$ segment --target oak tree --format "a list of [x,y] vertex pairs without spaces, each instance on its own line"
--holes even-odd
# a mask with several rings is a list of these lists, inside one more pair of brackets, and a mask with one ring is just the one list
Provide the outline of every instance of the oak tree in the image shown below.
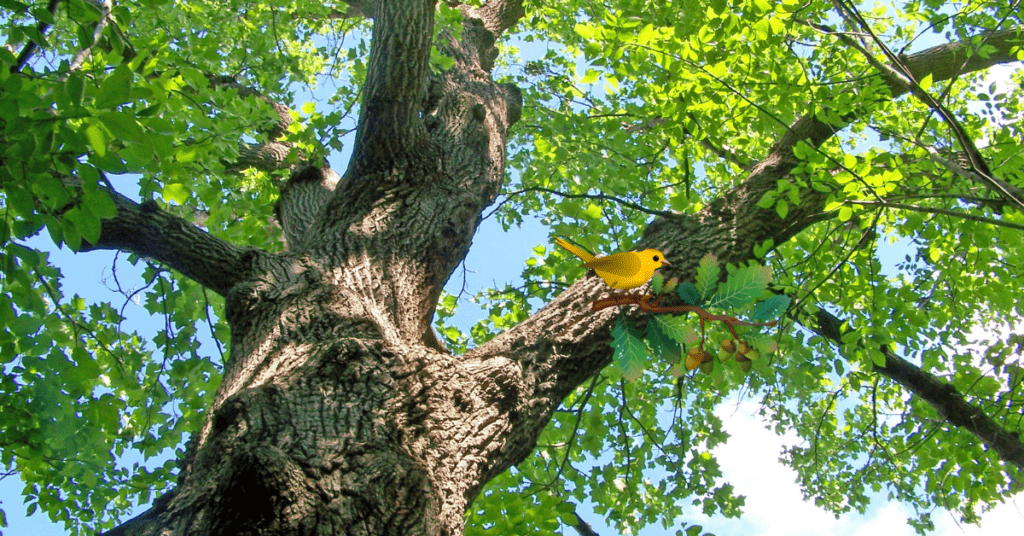
[[[711,449],[727,439],[711,409],[737,390],[758,397],[777,432],[795,431],[805,441],[784,454],[809,498],[832,512],[864,511],[874,491],[913,505],[922,532],[936,507],[957,511],[966,520],[1021,489],[1023,398],[1018,325],[1024,207],[1020,71],[1005,85],[982,83],[990,69],[1024,59],[1020,2],[898,2],[720,0],[579,2],[353,0],[349,2],[221,1],[1,0],[6,47],[0,48],[0,160],[2,268],[0,359],[2,462],[25,481],[27,502],[77,531],[105,529],[111,534],[517,534],[568,526],[589,530],[573,506],[585,500],[623,532],[656,523],[678,528],[695,509],[739,516],[743,501],[721,477]],[[767,352],[747,371],[722,359],[706,374],[680,372],[697,318],[653,314],[634,306],[590,308],[608,289],[564,253],[542,245],[523,271],[526,286],[489,289],[477,296],[489,315],[466,334],[446,324],[458,297],[444,293],[484,217],[495,217],[508,230],[535,214],[556,234],[603,253],[656,247],[672,262],[663,275],[692,283],[708,253],[733,272],[758,261],[775,273],[770,293],[792,299]],[[73,251],[116,250],[144,269],[136,299],[167,326],[155,335],[128,332],[122,304],[86,300],[61,287],[61,268],[29,241],[40,234]],[[645,361],[627,377],[613,359],[624,331],[652,325],[677,338],[634,348]],[[175,459],[159,467],[117,463],[126,451],[153,456],[173,450]],[[894,241],[908,254],[897,266],[886,266],[879,252]],[[133,503],[156,497],[147,512],[124,520]],[[220,351],[199,347],[199,332],[211,332]],[[337,170],[325,160],[343,149],[351,153]]]

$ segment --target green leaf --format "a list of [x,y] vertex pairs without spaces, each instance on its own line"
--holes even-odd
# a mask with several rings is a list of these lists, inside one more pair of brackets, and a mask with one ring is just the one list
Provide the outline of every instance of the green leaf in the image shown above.
[[685,316],[661,315],[654,315],[649,320],[649,324],[655,325],[660,332],[677,343],[689,342],[688,335],[692,330],[689,325]]
[[764,266],[754,265],[741,268],[730,274],[726,282],[722,283],[713,297],[709,299],[708,307],[719,307],[725,309],[737,308],[751,302],[765,291],[771,279],[771,269]]
[[119,65],[104,79],[100,86],[99,91],[94,103],[97,108],[104,109],[112,109],[128,101],[130,97],[133,80],[133,74],[127,66],[123,65]]
[[33,189],[38,195],[42,199],[54,210],[61,210],[71,199],[68,188],[58,178],[48,175],[43,175],[36,178],[33,184]]
[[591,203],[586,208],[581,215],[592,220],[598,220],[602,217],[603,209],[598,205]]
[[163,198],[167,201],[176,203],[182,205],[188,200],[191,194],[191,190],[183,184],[179,183],[170,183],[163,187],[162,194]]
[[702,300],[710,298],[719,284],[720,268],[717,257],[713,254],[708,253],[700,260],[696,276],[696,288]]
[[107,148],[107,142],[106,137],[101,128],[95,124],[89,123],[84,129],[83,133],[95,153],[101,157],[105,156]]
[[701,294],[695,285],[690,282],[683,282],[677,288],[677,294],[686,304],[694,306],[699,305],[702,300]]
[[654,355],[666,359],[678,359],[681,349],[679,343],[666,334],[658,322],[654,322],[653,319],[647,323],[646,333],[647,337],[646,339]]
[[53,15],[44,7],[40,6],[32,9],[31,11],[33,16],[39,21],[45,23],[49,25],[54,25],[56,22]]
[[872,349],[869,353],[871,358],[872,363],[880,368],[884,368],[886,365],[886,358],[884,354],[876,349]]
[[774,190],[770,190],[764,194],[757,204],[758,208],[767,209],[774,205],[778,197],[778,192]]
[[60,231],[61,231],[64,243],[68,245],[73,251],[77,251],[81,249],[81,233],[77,226],[77,222],[74,221],[75,217],[67,214],[60,220]]
[[612,345],[615,349],[614,359],[622,372],[624,380],[631,381],[638,379],[643,373],[645,367],[647,355],[647,349],[638,330],[626,316],[620,315],[612,332],[613,338]]
[[85,87],[84,75],[80,72],[75,71],[69,74],[64,84],[65,93],[72,105],[77,108],[81,106],[84,97]]
[[779,218],[784,220],[788,214],[789,208],[789,204],[784,200],[779,200],[776,206],[776,211],[779,216]]
[[[79,207],[75,207],[64,214],[64,229],[67,241],[68,222],[71,222],[76,233],[89,242],[93,244],[97,243],[100,235],[101,227],[99,218],[92,214],[83,210]],[[73,249],[78,249],[78,246],[73,246]]]
[[780,295],[773,295],[756,306],[751,316],[751,321],[768,321],[776,318],[784,312],[789,306],[791,300],[788,296]]
[[744,335],[742,339],[763,354],[767,354],[775,352],[778,350],[778,343],[772,335],[765,333],[752,332]]
[[598,29],[595,26],[587,24],[577,24],[573,27],[577,35],[578,35],[585,40],[592,40],[596,38],[598,33]]
[[662,294],[661,293],[664,281],[664,276],[660,272],[656,272],[652,278],[651,282],[652,288],[652,292],[656,295]]
[[6,200],[10,208],[20,216],[29,216],[35,212],[35,207],[34,196],[19,185],[14,185],[9,187],[5,190]]
[[113,112],[104,112],[97,117],[117,139],[138,143],[142,143],[146,141],[146,135],[139,123],[134,118],[131,114],[127,113]]
[[16,0],[0,0],[0,6],[16,13],[22,13],[28,10],[29,5]]
[[918,83],[922,89],[926,91],[930,89],[933,84],[933,73],[929,73],[921,78]]
[[113,218],[117,213],[117,208],[107,191],[97,189],[85,190],[83,194],[83,204],[89,212],[102,219]]
[[70,18],[78,23],[82,26],[86,26],[85,23],[92,22],[99,22],[102,18],[102,13],[98,8],[83,0],[69,0],[70,12]]

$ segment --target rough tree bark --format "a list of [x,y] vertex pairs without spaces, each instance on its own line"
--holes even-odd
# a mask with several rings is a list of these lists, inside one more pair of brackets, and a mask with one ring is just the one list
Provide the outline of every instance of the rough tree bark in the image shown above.
[[[233,350],[204,428],[194,435],[175,490],[158,500],[150,510],[108,534],[191,535],[249,534],[456,535],[463,533],[464,513],[486,482],[525,457],[560,402],[581,383],[611,362],[611,309],[591,314],[588,304],[606,290],[598,277],[583,278],[525,322],[461,356],[453,356],[423,342],[442,286],[466,254],[483,209],[493,202],[504,180],[506,135],[521,113],[518,89],[495,83],[490,75],[496,39],[524,14],[519,0],[490,0],[483,8],[468,9],[461,42],[442,35],[444,51],[456,60],[451,70],[432,74],[428,64],[434,13],[432,0],[352,3],[351,12],[374,19],[372,49],[354,152],[347,171],[340,177],[329,169],[299,169],[284,187],[277,213],[289,246],[281,255],[235,246],[205,233],[183,220],[117,196],[119,215],[104,222],[100,240],[87,248],[128,250],[160,260],[225,297]],[[817,220],[826,196],[810,189],[784,220],[755,204],[797,165],[792,148],[803,140],[816,148],[842,128],[810,118],[796,121],[742,183],[692,218],[662,217],[650,226],[640,247],[659,247],[675,264],[669,274],[689,278],[705,252],[737,264],[753,257],[753,248],[770,238],[779,244]],[[976,56],[960,69],[946,69],[960,49],[954,46],[904,58],[914,72],[933,73],[936,80],[1011,60],[1007,45],[983,61]]]

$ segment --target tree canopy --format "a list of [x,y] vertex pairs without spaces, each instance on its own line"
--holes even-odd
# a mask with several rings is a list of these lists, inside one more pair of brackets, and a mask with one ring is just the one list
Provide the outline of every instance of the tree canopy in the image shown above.
[[[268,301],[278,295],[237,279],[243,268],[314,249],[346,210],[363,202],[383,229],[404,187],[452,199],[469,191],[437,232],[456,243],[422,268],[426,316],[394,321],[398,339],[432,319],[447,354],[472,360],[525,340],[523,355],[552,355],[551,406],[523,416],[537,431],[470,486],[465,532],[522,534],[584,524],[573,508],[585,500],[620,531],[685,526],[691,511],[739,516],[744,502],[721,477],[712,449],[728,439],[712,409],[737,391],[758,399],[777,433],[795,431],[804,441],[784,454],[809,499],[831,512],[864,511],[877,491],[915,508],[914,528],[926,532],[936,507],[958,512],[966,522],[1022,489],[1024,389],[1020,324],[1024,217],[1023,76],[1019,68],[1003,86],[984,82],[992,67],[1024,61],[1020,2],[899,2],[891,5],[807,0],[546,2],[259,2],[60,0],[0,0],[6,45],[0,48],[1,315],[0,424],[3,464],[24,479],[27,504],[78,533],[115,527],[134,506],[171,491],[191,461],[183,442],[198,438],[228,394],[215,396],[234,354],[261,344],[241,336],[246,311],[226,305],[241,288]],[[472,297],[439,292],[470,246],[458,240],[483,217],[495,217],[510,234],[531,215],[559,235],[602,254],[656,246],[673,265],[661,272],[686,284],[714,257],[725,275],[760,262],[773,272],[770,293],[791,299],[761,358],[747,371],[718,354],[710,372],[687,372],[678,366],[703,333],[696,317],[587,309],[606,289],[568,253],[542,243],[522,271],[524,285],[487,289]],[[89,302],[61,284],[63,269],[26,241],[40,234],[73,251],[116,250],[145,269],[125,294],[165,321],[157,334],[124,330],[126,301]],[[401,183],[413,149],[447,176],[494,177],[485,187]],[[674,345],[647,339],[640,368],[625,374],[613,348],[629,328],[673,334]],[[467,334],[448,324],[454,309],[479,302],[485,316]],[[304,221],[293,215],[310,184],[329,192]],[[153,457],[175,451],[176,459],[157,467],[119,464],[126,451]],[[731,338],[721,324],[707,324],[708,344]],[[907,256],[891,267],[880,253],[896,247]],[[379,229],[352,224],[348,232],[369,236]],[[324,162],[353,154],[336,173]],[[200,350],[200,332],[218,341]],[[724,312],[746,318],[751,305]]]

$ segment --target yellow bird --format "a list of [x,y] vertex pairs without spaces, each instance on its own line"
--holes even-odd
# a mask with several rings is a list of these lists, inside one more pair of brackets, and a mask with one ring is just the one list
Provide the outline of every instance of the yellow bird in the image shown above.
[[572,244],[563,239],[556,237],[555,242],[584,261],[583,267],[593,269],[605,281],[607,285],[615,289],[630,289],[638,287],[646,283],[653,277],[654,271],[664,265],[668,266],[672,265],[664,259],[664,255],[657,249],[648,249],[638,252],[629,252],[617,253],[599,258]]

